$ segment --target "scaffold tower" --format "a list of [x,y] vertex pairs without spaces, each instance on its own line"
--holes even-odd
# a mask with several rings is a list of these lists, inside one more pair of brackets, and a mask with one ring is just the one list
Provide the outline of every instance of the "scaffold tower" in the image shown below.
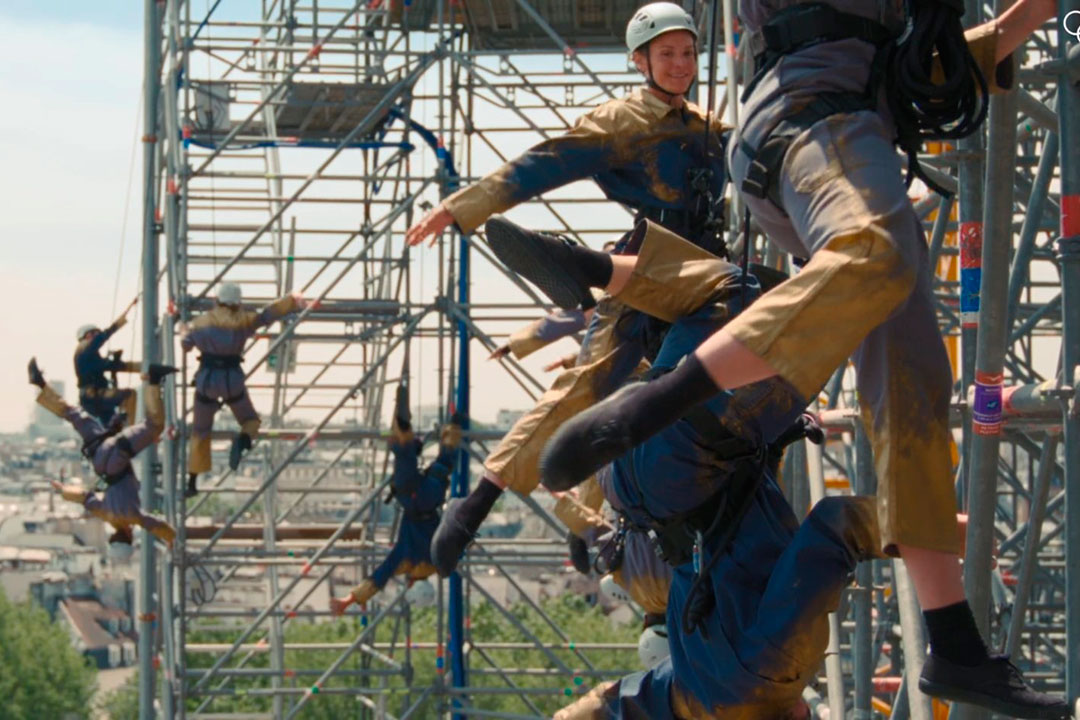
[[[544,597],[567,587],[566,532],[545,492],[503,501],[525,519],[478,541],[426,608],[397,580],[354,614],[331,619],[328,598],[352,586],[387,554],[401,517],[384,499],[389,481],[388,420],[395,389],[407,379],[419,428],[425,432],[457,410],[469,418],[450,493],[466,494],[482,460],[506,427],[471,419],[533,404],[550,382],[538,363],[486,358],[512,330],[552,309],[535,290],[503,268],[478,235],[445,232],[431,248],[406,248],[404,230],[443,197],[544,138],[564,132],[589,107],[626,93],[640,81],[622,46],[625,22],[641,1],[591,0],[145,0],[143,260],[144,358],[182,367],[165,394],[169,432],[142,466],[144,507],[163,511],[181,532],[175,550],[141,553],[139,631],[141,718],[543,718],[600,682],[637,670],[636,633],[574,637]],[[927,228],[940,320],[955,371],[954,419],[958,502],[968,516],[965,579],[981,629],[1041,687],[1080,697],[1080,494],[1066,495],[1080,472],[1080,424],[1073,394],[1080,352],[1080,177],[1080,45],[1055,22],[1033,37],[1021,59],[1017,91],[993,98],[984,133],[955,145],[928,146],[924,163],[951,198],[914,186],[911,197]],[[830,654],[805,694],[815,716],[930,720],[946,713],[916,689],[926,642],[913,590],[899,562],[863,563],[831,624]],[[236,426],[223,416],[214,431],[215,463],[195,498],[183,497],[195,367],[175,341],[182,325],[209,307],[219,284],[238,282],[250,307],[298,291],[315,302],[256,336],[242,366],[263,424],[260,439],[237,471],[228,471],[224,452]],[[795,444],[783,462],[784,489],[800,516],[824,495],[875,492],[874,466],[849,368],[841,368],[816,403],[830,435],[827,445]],[[510,211],[514,221],[599,246],[629,230],[632,213],[604,198],[591,183],[576,183]],[[733,2],[682,1],[706,29],[717,12],[724,32],[704,42],[718,57],[717,111],[733,124],[749,60],[740,48]],[[779,269],[794,270],[762,235],[750,233],[752,256]],[[1001,11],[969,0],[965,23]],[[709,53],[702,53],[699,95],[704,103]],[[1080,0],[1061,0],[1061,17],[1080,8]],[[592,601],[596,579],[574,588]],[[956,706],[956,717],[990,717]],[[727,215],[737,226],[738,198]]]

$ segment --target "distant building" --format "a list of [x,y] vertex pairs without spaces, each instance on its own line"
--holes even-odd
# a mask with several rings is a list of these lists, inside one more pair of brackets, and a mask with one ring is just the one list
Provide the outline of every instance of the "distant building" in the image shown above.
[[94,662],[100,670],[135,665],[137,636],[132,621],[134,602],[134,582],[129,578],[96,578],[93,572],[75,575],[57,571],[44,572],[30,587],[30,594],[34,601],[45,609],[55,621],[65,626],[76,649]]
[[[70,436],[73,432],[63,419],[58,417],[39,405],[35,404],[28,433],[32,437],[45,437],[51,439],[58,439]],[[53,381],[48,383],[60,397],[64,398],[65,386],[64,381]]]
[[60,602],[56,620],[67,626],[75,648],[87,657],[93,660],[100,670],[134,665],[136,658],[136,645],[137,637],[132,626],[131,616],[126,612],[117,608],[110,608],[93,599],[66,598]]
[[525,414],[527,410],[515,409],[500,409],[496,416],[495,424],[496,428],[504,430],[509,430],[517,420]]
[[420,405],[416,410],[412,426],[423,433],[432,428],[440,422],[440,413],[441,409],[440,405],[429,404],[425,405]]

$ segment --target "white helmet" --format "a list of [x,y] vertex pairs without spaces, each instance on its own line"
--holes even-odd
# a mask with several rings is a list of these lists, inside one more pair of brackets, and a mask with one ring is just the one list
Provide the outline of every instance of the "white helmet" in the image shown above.
[[613,603],[629,603],[631,599],[628,593],[615,580],[612,574],[609,573],[603,576],[600,581],[599,586],[601,596]]
[[238,284],[231,282],[225,282],[220,285],[217,294],[217,302],[226,305],[239,305],[242,301],[242,291]]
[[698,31],[692,16],[680,6],[672,2],[654,2],[640,8],[629,21],[626,30],[626,43],[628,50],[632,52],[662,34],[673,31],[684,30],[691,32],[696,40],[698,36]]
[[670,655],[670,648],[668,640],[668,632],[665,624],[651,626],[645,629],[639,638],[638,647],[639,659],[646,670],[653,668]]
[[426,579],[422,579],[414,582],[406,592],[405,598],[407,602],[417,607],[428,607],[434,605],[436,597],[436,591],[432,583]]
[[79,327],[77,331],[77,340],[81,341],[88,332],[101,330],[98,326],[93,324],[87,324]]
[[114,562],[121,563],[125,563],[130,561],[133,555],[133,546],[130,542],[117,541],[108,543],[108,558]]

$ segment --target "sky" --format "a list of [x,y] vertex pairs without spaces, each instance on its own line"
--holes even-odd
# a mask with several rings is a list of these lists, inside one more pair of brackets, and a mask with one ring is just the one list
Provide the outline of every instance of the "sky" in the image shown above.
[[[0,2],[0,105],[0,163],[0,235],[3,251],[0,261],[0,335],[5,349],[0,355],[0,433],[21,430],[28,420],[34,392],[26,382],[26,362],[35,354],[48,376],[74,386],[72,355],[77,327],[86,323],[109,324],[119,267],[119,305],[127,304],[137,290],[139,205],[134,198],[128,213],[128,227],[124,243],[124,218],[142,74],[141,16],[130,2],[10,2]],[[117,347],[133,348],[134,336],[125,328],[117,337]],[[138,163],[132,191],[138,195]]]
[[[0,354],[0,432],[22,431],[31,415],[35,390],[26,383],[26,362],[35,355],[48,378],[65,382],[68,401],[75,401],[75,379],[72,364],[76,328],[89,323],[105,327],[139,289],[142,147],[136,140],[142,132],[139,98],[142,81],[142,3],[113,1],[32,3],[0,0],[0,66],[9,69],[0,75],[0,155],[6,172],[0,175],[0,232],[4,250],[0,264],[0,282],[4,311],[0,313],[0,334],[7,350]],[[473,397],[473,417],[490,421],[501,408],[526,408],[532,401],[509,378],[483,363],[484,350],[478,346]],[[526,302],[526,298],[479,263],[473,272],[478,297]],[[124,349],[126,358],[139,358],[138,310],[130,316],[131,323],[113,338],[112,349]],[[567,340],[529,360],[525,365],[545,382],[542,365],[576,347]],[[434,252],[414,254],[414,277],[429,284],[437,271]],[[425,372],[428,393],[432,388],[434,361],[430,358],[413,358],[414,371]],[[499,148],[510,155],[537,139],[518,136],[506,139]],[[495,168],[498,159],[490,151],[477,151],[476,173]],[[621,227],[629,216],[609,203],[598,214]],[[511,216],[523,224],[533,218],[544,228],[544,220],[531,209],[523,208]],[[314,154],[293,150],[288,161],[314,165]],[[425,149],[415,155],[421,173],[431,169],[431,153]],[[570,196],[597,195],[589,183],[562,191]],[[425,77],[421,91],[435,91],[435,79]],[[510,332],[519,322],[500,324],[494,331]],[[597,208],[590,208],[589,222],[597,222]],[[500,297],[503,288],[516,294],[513,298]],[[434,120],[420,111],[421,120],[430,124]]]

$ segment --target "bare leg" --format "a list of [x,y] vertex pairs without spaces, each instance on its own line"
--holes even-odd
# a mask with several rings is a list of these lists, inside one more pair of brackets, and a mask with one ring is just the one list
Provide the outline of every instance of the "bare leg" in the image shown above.
[[612,267],[612,273],[611,278],[604,289],[608,294],[614,296],[618,294],[623,290],[630,279],[637,261],[637,256],[621,255],[611,255]]
[[777,373],[768,362],[752,352],[742,343],[722,329],[706,340],[694,353],[711,378],[719,388],[730,390],[775,376]]
[[965,596],[959,559],[958,555],[902,545],[898,545],[898,550],[906,565],[916,590],[920,605],[924,611],[936,609],[964,601]]

